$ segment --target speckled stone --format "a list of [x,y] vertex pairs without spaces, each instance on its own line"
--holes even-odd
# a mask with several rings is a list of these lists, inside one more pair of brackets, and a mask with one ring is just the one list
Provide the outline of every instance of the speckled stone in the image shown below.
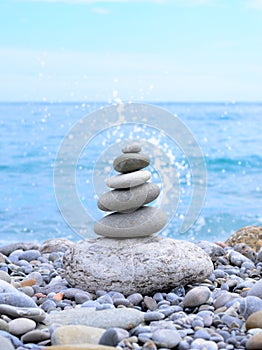
[[143,237],[151,235],[161,230],[165,226],[166,222],[166,217],[165,213],[161,210],[154,207],[144,206],[130,213],[113,213],[106,216],[99,220],[94,226],[94,232],[98,235],[114,238],[124,238]]
[[225,243],[230,246],[233,246],[238,243],[245,243],[255,250],[257,252],[259,251],[262,246],[262,226],[247,226],[240,229],[228,238]]
[[114,169],[119,172],[123,173],[127,173],[135,171],[142,169],[146,167],[150,164],[150,160],[148,156],[144,154],[138,153],[124,153],[119,156],[114,160],[113,165]]
[[74,248],[64,254],[64,261],[65,277],[71,285],[93,293],[99,290],[109,291],[114,290],[129,295],[134,293],[149,294],[159,291],[159,288],[166,290],[171,289],[182,284],[191,283],[203,280],[212,274],[213,270],[213,265],[209,257],[203,250],[192,243],[185,241],[159,237],[149,237],[136,239],[116,240],[105,238],[90,239],[77,243]]
[[57,252],[64,252],[70,248],[74,246],[74,243],[71,241],[67,239],[63,238],[54,238],[47,240],[42,243],[39,248],[39,251],[43,254]]
[[111,211],[124,212],[137,209],[145,204],[149,203],[156,199],[159,195],[160,191],[159,187],[155,184],[150,183],[146,183],[139,186],[134,187],[129,189],[115,190],[107,192],[100,197],[97,204],[99,209],[105,211]]
[[131,173],[125,174],[116,175],[106,179],[106,184],[108,187],[118,189],[129,188],[143,184],[151,178],[151,174],[150,172],[145,170],[140,170],[142,171],[135,171]]

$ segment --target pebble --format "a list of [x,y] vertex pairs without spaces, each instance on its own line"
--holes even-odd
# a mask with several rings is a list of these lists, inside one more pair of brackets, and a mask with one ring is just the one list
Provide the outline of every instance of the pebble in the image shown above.
[[262,328],[262,310],[260,311],[252,313],[247,319],[246,322],[246,329],[249,330],[253,328]]
[[21,317],[10,321],[8,325],[9,325],[9,332],[14,335],[18,336],[26,333],[36,328],[36,322],[30,319],[24,318]]
[[50,336],[49,332],[42,330],[40,330],[36,329],[38,330],[33,330],[29,332],[28,332],[21,337],[21,340],[25,343],[38,343],[49,339],[50,337]]
[[239,310],[241,315],[246,319],[252,314],[255,312],[262,310],[262,300],[259,298],[255,296],[247,296],[247,297],[243,299],[240,303],[240,307]]
[[166,329],[159,329],[155,331],[154,331],[152,335],[152,341],[157,345],[162,348],[169,348],[171,349],[177,346],[181,340],[181,338],[179,334],[176,330]]
[[37,322],[40,322],[44,320],[46,316],[44,311],[39,308],[32,308],[16,307],[9,305],[0,304],[0,313],[3,314],[7,315],[11,317],[22,317],[31,319]]
[[57,345],[51,346],[46,349],[50,350],[89,350],[111,350],[118,349],[118,348],[107,346],[97,344],[93,344],[85,343],[87,344],[82,344],[78,345],[74,344],[75,345]]
[[6,350],[15,350],[14,346],[13,346],[11,341],[3,336],[4,335],[0,335],[0,339],[1,349]]
[[141,147],[139,143],[135,142],[132,143],[127,145],[122,148],[122,152],[125,153],[139,153],[141,151]]
[[40,254],[39,250],[26,250],[28,251],[24,251],[20,254],[19,255],[19,260],[24,260],[28,262],[35,260],[36,260],[41,256],[41,252]]
[[120,189],[130,188],[133,187],[144,184],[147,181],[151,178],[151,174],[150,172],[145,170],[140,170],[142,171],[135,171],[131,173],[125,174],[115,175],[107,179],[106,180],[106,185],[111,188]]
[[127,330],[120,328],[108,328],[103,334],[100,339],[98,344],[112,346],[116,346],[124,339],[129,337],[129,333]]
[[97,206],[100,210],[107,211],[127,212],[131,210],[135,210],[140,207],[153,201],[158,197],[160,192],[160,188],[156,184],[150,183],[146,183],[139,186],[133,187],[129,189],[114,190],[104,193],[98,200]]
[[192,289],[186,294],[184,299],[183,302],[183,306],[186,307],[193,307],[198,306],[205,303],[210,297],[211,294],[209,288],[204,286],[200,286]]
[[254,335],[249,338],[246,344],[246,349],[249,350],[261,350],[262,348],[262,331]]
[[262,279],[261,279],[255,283],[247,293],[248,296],[256,296],[260,298],[262,298]]
[[166,216],[164,212],[157,208],[148,206],[144,206],[134,211],[129,213],[113,213],[106,216],[101,219],[95,223],[94,228],[94,232],[98,235],[106,237],[115,238],[131,238],[144,237],[149,236],[161,230],[165,226],[166,222]]
[[83,325],[69,325],[67,326],[57,327],[52,334],[51,339],[52,345],[56,345],[77,344],[81,344],[85,343],[98,344],[100,339],[106,331],[100,328],[90,327]]
[[93,327],[102,328],[106,328],[115,327],[119,328],[130,329],[134,327],[144,321],[144,313],[134,309],[122,308],[116,308],[104,310],[97,311],[91,308],[77,308],[62,311],[58,313],[52,313],[47,316],[44,322],[47,324],[57,323],[63,325],[76,324],[80,324]]
[[135,171],[142,169],[146,167],[150,164],[150,159],[147,155],[139,153],[124,153],[119,156],[114,160],[113,165],[114,169],[119,172],[123,173],[127,173]]

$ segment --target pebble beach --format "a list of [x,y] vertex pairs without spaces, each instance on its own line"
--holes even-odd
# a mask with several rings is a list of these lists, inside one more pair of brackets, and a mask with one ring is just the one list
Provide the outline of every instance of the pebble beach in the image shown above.
[[66,239],[52,239],[42,243],[14,243],[0,247],[0,343],[3,350],[24,349],[104,349],[111,347],[134,350],[176,349],[180,350],[195,349],[209,350],[224,349],[230,350],[239,349],[262,349],[262,283],[261,279],[262,259],[262,252],[257,252],[246,244],[237,244],[232,247],[225,244],[202,241],[196,244],[203,249],[203,254],[209,254],[215,270],[210,276],[201,282],[178,286],[169,290],[160,290],[151,295],[136,293],[125,295],[116,291],[97,290],[94,294],[71,286],[64,276],[63,257],[67,249],[76,244]]

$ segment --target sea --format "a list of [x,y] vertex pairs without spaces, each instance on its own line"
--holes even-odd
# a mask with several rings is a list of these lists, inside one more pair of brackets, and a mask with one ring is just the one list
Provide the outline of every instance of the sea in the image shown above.
[[[64,184],[64,190],[70,198],[72,191],[72,201],[63,201],[57,193],[56,187],[60,185],[59,179],[54,179],[54,171],[59,161],[57,157],[65,139],[70,137],[70,131],[84,119],[89,118],[92,123],[97,122],[91,118],[100,118],[97,112],[108,108],[108,103],[86,102],[63,103],[33,102],[16,103],[0,103],[0,175],[0,244],[22,241],[34,241],[41,242],[48,239],[63,237],[76,241],[95,236],[93,232],[93,224],[105,214],[97,208],[97,198],[106,188],[96,182],[97,167],[100,169],[100,177],[108,178],[108,174],[113,174],[112,164],[116,151],[120,154],[122,145],[131,140],[140,141],[145,150],[151,147],[160,151],[151,153],[153,181],[161,183],[161,191],[167,186],[167,192],[178,196],[162,206],[169,211],[167,225],[159,234],[177,239],[219,241],[224,241],[234,232],[244,226],[251,225],[262,225],[262,103],[246,103],[228,102],[214,103],[168,102],[148,103],[153,107],[162,109],[172,115],[188,129],[188,134],[195,140],[201,152],[206,172],[206,176],[194,218],[185,231],[181,229],[194,194],[194,175],[192,171],[189,156],[176,141],[176,136],[164,135],[169,126],[165,117],[162,121],[163,130],[150,125],[150,115],[146,121],[138,118],[137,123],[106,127],[93,135],[91,140],[82,147],[76,162],[74,184]],[[72,220],[78,218],[78,209],[73,199],[73,186],[87,218],[87,230],[82,231],[70,221],[65,211],[69,210]],[[161,173],[166,165],[169,175],[167,185]],[[161,200],[157,200],[155,206],[161,207]]]

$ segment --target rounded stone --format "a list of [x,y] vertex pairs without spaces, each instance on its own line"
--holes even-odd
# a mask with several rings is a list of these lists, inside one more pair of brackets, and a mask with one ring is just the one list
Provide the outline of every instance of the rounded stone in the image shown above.
[[181,340],[180,334],[179,334],[177,330],[169,329],[159,329],[152,333],[152,339],[154,342],[154,343],[160,347],[167,348],[171,349],[177,346]]
[[211,293],[208,287],[203,286],[199,286],[192,289],[185,295],[183,302],[183,306],[186,307],[193,307],[201,305],[205,303],[209,298],[211,294]]
[[134,187],[142,184],[149,180],[151,178],[151,174],[150,172],[145,170],[146,171],[141,170],[143,171],[135,171],[131,173],[125,174],[115,175],[107,179],[106,180],[106,185],[111,188],[119,189],[128,188]]
[[15,350],[15,348],[12,343],[11,340],[10,340],[6,338],[2,335],[0,335],[0,340],[1,348],[5,350]]
[[259,251],[262,246],[262,226],[247,226],[240,229],[228,238],[225,243],[230,246],[233,246],[238,243],[245,243],[255,250],[257,252]]
[[66,326],[57,327],[54,331],[51,337],[52,344],[55,345],[78,344],[89,343],[94,344],[98,344],[100,339],[106,330],[99,328],[94,327],[90,327],[83,325],[68,325]]
[[255,328],[262,328],[262,310],[254,313],[249,316],[246,322],[246,328],[247,330]]
[[150,183],[146,183],[139,186],[133,187],[129,189],[117,189],[106,193],[101,196],[98,201],[98,208],[101,210],[106,211],[127,212],[125,211],[135,210],[140,207],[153,201],[159,196],[160,190],[159,186],[155,184]]
[[104,217],[100,220],[94,225],[94,232],[98,235],[106,237],[117,238],[124,238],[143,237],[151,235],[161,230],[165,226],[166,222],[166,216],[164,212],[157,208],[145,206],[131,213],[113,213],[108,215]]
[[71,241],[67,239],[63,238],[52,238],[45,241],[40,245],[39,250],[42,254],[49,253],[60,252],[64,252],[68,249],[74,246],[74,243]]
[[17,336],[20,335],[24,334],[35,329],[36,327],[36,322],[30,319],[24,318],[21,317],[10,321],[9,324],[9,332],[12,334]]
[[85,240],[76,244],[74,248],[66,252],[63,259],[66,279],[71,285],[93,293],[100,289],[107,291],[117,290],[125,295],[129,295],[133,293],[152,294],[160,290],[170,290],[177,286],[198,282],[203,280],[213,273],[213,265],[208,255],[200,248],[190,242],[175,240],[169,238],[155,237],[145,238],[120,240],[116,240],[107,238],[98,238]]
[[256,296],[260,298],[262,298],[262,279],[258,280],[260,281],[257,281],[247,293],[248,296]]
[[249,339],[246,344],[246,349],[249,350],[261,350],[262,348],[262,331],[254,335],[250,338]]
[[146,155],[139,153],[124,153],[119,156],[114,160],[113,165],[114,169],[119,172],[123,173],[127,173],[135,171],[142,169],[146,167],[150,164],[150,158]]
[[247,296],[245,299],[244,297],[242,301],[241,299],[239,310],[241,315],[243,315],[246,320],[251,314],[252,314],[258,311],[261,311],[262,309],[262,301],[259,297],[253,296]]
[[122,152],[125,153],[139,153],[141,151],[141,147],[139,143],[135,142],[132,143],[127,145],[122,148]]

